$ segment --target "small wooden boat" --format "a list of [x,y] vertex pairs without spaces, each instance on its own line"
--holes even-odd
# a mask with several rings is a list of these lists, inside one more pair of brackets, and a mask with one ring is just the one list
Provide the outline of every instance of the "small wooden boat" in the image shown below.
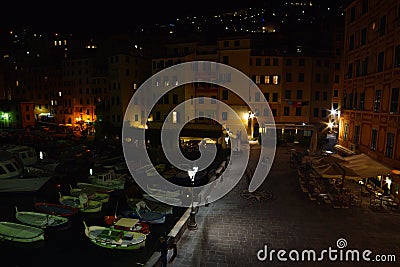
[[150,228],[148,224],[144,222],[139,221],[139,219],[128,218],[112,216],[104,216],[104,220],[106,224],[106,225],[111,226],[117,229],[120,229],[130,231],[138,232],[147,235],[150,233]]
[[146,235],[142,233],[117,229],[112,227],[96,226],[87,226],[84,220],[83,222],[85,227],[85,234],[91,241],[93,243],[99,246],[110,249],[125,250],[134,250],[139,249],[145,247],[146,239]]
[[93,184],[96,185],[105,186],[111,188],[115,190],[123,190],[125,187],[126,179],[126,175],[122,174],[116,174],[113,170],[109,170],[105,172],[100,172],[96,174],[88,176],[88,180]]
[[17,207],[15,207],[16,213],[16,219],[22,223],[36,227],[43,228],[60,226],[65,224],[69,222],[68,218],[57,215],[42,213],[38,212],[24,211],[19,211]]
[[61,195],[61,193],[60,192],[59,202],[63,205],[78,209],[82,212],[87,213],[91,213],[100,212],[102,208],[103,203],[99,201],[91,200],[89,200],[86,194],[82,194],[78,197],[71,196],[65,195]]
[[33,242],[37,241],[44,240],[44,230],[40,228],[35,227],[23,224],[16,223],[3,221],[4,222],[0,222],[0,239],[3,239],[11,241],[28,243],[29,242]]
[[72,188],[71,186],[70,190],[70,194],[75,197],[80,197],[78,196],[84,193],[87,195],[89,200],[93,200],[98,201],[105,203],[109,202],[110,196],[108,193],[104,193],[88,190],[87,190],[80,188]]
[[[175,205],[173,206],[178,206],[182,205],[182,200],[180,198],[172,197],[162,196],[158,195],[159,198],[163,200],[168,201],[168,204]],[[145,194],[143,194],[143,198],[146,200],[154,202],[161,203],[160,201],[153,197],[153,195]]]
[[152,211],[158,212],[161,213],[165,215],[172,214],[173,212],[173,207],[169,205],[159,202],[152,201],[145,199],[147,200],[137,198],[133,198],[127,197],[126,200],[127,205],[131,208],[134,209],[136,209],[138,203],[142,201],[144,201],[148,208]]
[[61,216],[66,217],[71,216],[79,212],[79,209],[64,205],[57,204],[53,203],[37,202],[34,205],[35,209],[36,209],[41,212],[48,214],[52,214]]
[[106,186],[93,184],[91,183],[78,182],[77,185],[77,187],[82,189],[85,190],[96,192],[105,193],[111,193],[116,189]]
[[134,218],[138,219],[143,222],[145,222],[151,224],[160,224],[165,223],[165,219],[166,215],[158,212],[151,211],[144,201],[139,201],[141,202],[136,203],[136,208],[132,210],[127,210],[122,213],[123,217],[130,218]]

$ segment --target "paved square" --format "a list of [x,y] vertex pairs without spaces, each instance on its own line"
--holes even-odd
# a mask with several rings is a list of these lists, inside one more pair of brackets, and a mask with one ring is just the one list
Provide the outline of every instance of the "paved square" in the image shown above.
[[[365,200],[362,206],[352,206],[346,209],[335,209],[332,205],[320,204],[309,199],[307,194],[301,191],[297,174],[297,167],[292,167],[289,163],[290,157],[285,147],[277,147],[277,151],[272,168],[265,182],[259,189],[273,194],[273,198],[269,200],[252,202],[240,196],[241,192],[246,188],[246,182],[243,178],[234,189],[224,197],[206,207],[200,207],[196,219],[199,228],[195,231],[186,230],[177,244],[178,250],[178,255],[169,266],[270,266],[399,266],[400,258],[400,213],[386,210],[379,212],[371,210]],[[290,261],[282,262],[277,260],[276,253],[273,261],[266,260],[262,262],[257,259],[257,252],[267,245],[269,251],[273,249],[278,250],[282,249],[287,251],[296,250],[300,252],[307,249],[320,253],[323,249],[338,249],[336,241],[343,237],[347,242],[347,246],[342,250],[357,250],[361,252],[367,249],[372,251],[370,258],[374,258],[376,254],[395,255],[397,262],[379,262],[330,261],[326,253],[324,262],[301,261],[297,262]]]

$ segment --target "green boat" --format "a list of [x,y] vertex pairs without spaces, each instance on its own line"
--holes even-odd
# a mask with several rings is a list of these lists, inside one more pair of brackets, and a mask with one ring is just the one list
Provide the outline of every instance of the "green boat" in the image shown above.
[[65,195],[61,195],[61,193],[60,192],[59,202],[63,205],[79,209],[81,212],[86,213],[93,213],[100,212],[102,209],[103,202],[93,200],[89,200],[86,194],[83,194],[78,197],[76,197]]
[[56,215],[37,212],[25,211],[19,211],[17,207],[15,207],[16,213],[15,215],[17,220],[22,223],[25,224],[40,228],[55,227],[63,225],[67,223],[68,222],[68,218]]
[[3,221],[1,222],[0,223],[0,239],[8,240],[10,241],[28,243],[37,241],[44,240],[44,230],[40,228],[35,227],[23,224],[16,223]]
[[142,233],[113,228],[114,227],[92,226],[87,226],[84,220],[83,222],[85,227],[85,235],[89,238],[91,242],[101,247],[110,249],[125,250],[136,250],[145,247],[146,239],[146,235]]

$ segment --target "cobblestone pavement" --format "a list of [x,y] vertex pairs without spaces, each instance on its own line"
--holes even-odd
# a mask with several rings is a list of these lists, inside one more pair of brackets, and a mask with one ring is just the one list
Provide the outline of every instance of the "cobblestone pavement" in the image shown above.
[[[371,210],[368,205],[355,206],[345,209],[336,209],[325,204],[319,204],[309,199],[307,194],[301,191],[297,175],[297,169],[289,166],[289,155],[284,147],[278,147],[272,168],[260,190],[274,194],[272,199],[253,202],[245,199],[240,195],[246,187],[246,182],[243,178],[234,189],[225,196],[206,207],[200,207],[196,217],[198,229],[194,231],[186,230],[177,244],[178,256],[168,265],[173,267],[188,266],[290,266],[399,266],[400,256],[400,213],[391,212],[384,210],[379,212]],[[397,262],[368,262],[361,260],[357,262],[340,260],[330,261],[327,254],[322,262],[301,261],[295,262],[289,260],[289,253],[297,250],[301,254],[303,250],[314,250],[319,255],[323,249],[338,249],[337,242],[341,238],[345,239],[347,246],[338,251],[343,251],[343,256],[349,250],[357,250],[361,253],[367,249],[373,251],[369,257],[373,259],[376,255],[395,255]],[[268,246],[268,251],[282,249],[288,252],[284,256],[288,258],[286,262],[278,261],[275,253],[272,261],[268,259],[264,261],[257,260],[257,252],[264,248],[264,244]]]

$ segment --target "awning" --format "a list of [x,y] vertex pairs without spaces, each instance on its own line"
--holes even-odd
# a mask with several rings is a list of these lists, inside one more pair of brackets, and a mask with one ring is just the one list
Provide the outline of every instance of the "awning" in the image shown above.
[[316,172],[323,178],[334,179],[343,179],[341,178],[348,179],[354,179],[358,180],[362,177],[352,170],[352,169],[342,165],[339,163],[335,162],[335,163],[324,165],[326,166],[314,167],[313,167]]
[[382,175],[388,175],[391,171],[392,169],[384,165],[378,161],[374,159],[363,153],[359,154],[350,156],[343,158],[348,162],[345,165],[361,176],[365,178],[374,177]]
[[400,184],[400,170],[391,170],[392,181],[397,184]]
[[357,154],[355,152],[343,146],[339,145],[335,145],[334,148],[335,149],[339,152],[346,154],[348,156]]

